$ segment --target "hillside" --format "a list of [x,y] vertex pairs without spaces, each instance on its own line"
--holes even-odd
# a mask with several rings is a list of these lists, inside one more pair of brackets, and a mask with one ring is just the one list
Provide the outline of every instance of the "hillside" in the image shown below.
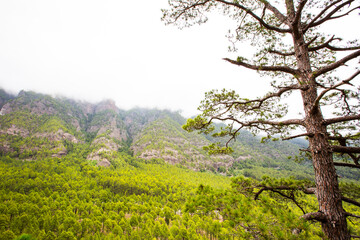
[[[231,155],[220,155],[210,156],[202,148],[212,143],[225,140],[195,133],[188,133],[180,127],[187,121],[178,113],[165,110],[147,109],[134,109],[126,111],[118,108],[112,100],[108,100],[95,104],[63,98],[56,98],[38,93],[21,91],[16,97],[2,91],[0,98],[3,106],[0,111],[0,154],[26,160],[33,160],[48,157],[63,157],[70,153],[77,146],[84,148],[83,156],[93,164],[101,166],[111,166],[114,159],[118,159],[125,155],[148,161],[164,162],[170,164],[188,168],[197,171],[209,171],[231,176],[242,175],[259,179],[264,175],[268,175],[276,177],[285,177],[292,176],[298,179],[312,179],[312,164],[308,161],[299,164],[288,158],[299,154],[299,148],[306,148],[306,141],[294,142],[272,142],[260,143],[260,137],[256,137],[243,130],[232,146],[235,152]],[[354,179],[358,178],[358,172],[345,172],[340,170],[341,175]]]
[[147,161],[158,159],[170,164],[183,166],[198,171],[209,171],[232,174],[240,173],[258,176],[257,172],[252,171],[252,166],[258,165],[264,168],[282,170],[287,168],[293,169],[286,157],[297,154],[298,146],[290,143],[280,143],[260,144],[259,139],[246,132],[242,133],[233,146],[236,152],[231,156],[209,156],[202,148],[216,140],[194,133],[186,133],[180,126],[186,121],[180,114],[164,110],[133,109],[128,111],[118,109],[113,101],[109,100],[94,104],[79,102],[63,98],[54,98],[50,96],[29,92],[21,91],[17,97],[10,97],[4,92],[1,96],[1,100],[4,104],[0,111],[0,129],[2,145],[0,149],[2,155],[8,155],[22,159],[34,159],[51,156],[56,157],[62,157],[68,154],[75,145],[82,144],[87,146],[86,159],[96,162],[97,165],[110,166],[115,155],[124,152]]
[[[300,164],[287,157],[298,154],[298,147],[306,147],[306,142],[270,142],[261,144],[260,139],[244,131],[232,145],[235,152],[231,155],[209,156],[203,147],[215,141],[225,141],[200,134],[186,132],[181,127],[185,120],[180,114],[166,110],[134,109],[127,111],[116,108],[114,101],[108,100],[94,104],[23,91],[17,96],[0,94],[3,104],[0,115],[0,240],[27,239],[132,239],[323,239],[319,224],[311,224],[301,220],[300,215],[318,208],[315,197],[299,193],[295,195],[301,200],[295,203],[271,193],[264,193],[256,200],[240,187],[251,183],[272,184],[277,182],[291,186],[301,185],[312,186],[312,166],[306,161]],[[358,178],[358,172],[348,172],[342,184],[343,194],[359,200],[359,187],[353,179]],[[358,236],[358,223],[356,219],[348,224],[351,232]],[[348,204],[344,206],[358,215],[358,210]],[[231,180],[228,176],[238,176]],[[281,179],[289,176],[294,176],[289,179]],[[261,179],[263,175],[272,176]]]

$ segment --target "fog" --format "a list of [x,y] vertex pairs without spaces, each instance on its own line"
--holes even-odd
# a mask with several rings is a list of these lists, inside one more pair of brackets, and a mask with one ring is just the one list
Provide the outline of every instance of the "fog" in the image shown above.
[[[269,88],[269,82],[252,71],[232,65],[221,59],[224,57],[236,57],[228,51],[229,42],[225,36],[230,26],[227,19],[217,14],[212,15],[208,23],[181,30],[173,26],[165,26],[161,19],[161,8],[167,8],[167,0],[149,1],[145,0],[133,1],[124,1],[106,0],[102,1],[84,0],[65,0],[60,1],[46,0],[0,1],[0,87],[14,93],[24,90],[30,90],[45,94],[58,95],[93,102],[97,102],[106,99],[113,99],[119,108],[125,109],[140,107],[180,110],[186,117],[197,113],[197,107],[207,91],[214,89],[234,89],[243,97],[252,97],[264,95]],[[240,49],[241,54],[246,54],[249,48],[243,45]]]

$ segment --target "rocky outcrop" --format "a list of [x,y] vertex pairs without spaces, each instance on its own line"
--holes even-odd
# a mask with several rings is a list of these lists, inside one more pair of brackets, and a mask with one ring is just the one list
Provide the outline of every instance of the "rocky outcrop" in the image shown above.
[[46,138],[50,140],[51,141],[57,142],[58,141],[66,140],[72,143],[78,143],[80,142],[76,137],[69,133],[65,132],[61,129],[59,129],[56,133],[48,132],[38,133],[34,134],[34,137],[42,138]]
[[6,129],[0,129],[0,134],[1,134],[18,135],[22,137],[26,137],[29,136],[29,131],[26,129],[19,127],[18,127],[15,125],[11,125],[11,127]]
[[96,161],[97,165],[107,167],[111,165],[110,161],[113,157],[113,153],[118,151],[118,150],[121,146],[113,141],[111,138],[103,136],[103,137],[96,138],[92,143],[91,146],[94,149],[87,157],[88,160]]
[[98,113],[108,110],[115,111],[113,112],[118,113],[119,109],[116,106],[114,101],[112,100],[105,100],[97,104],[96,105],[94,111],[95,114]]
[[[146,160],[161,159],[170,164],[180,164],[195,170],[208,169],[229,168],[235,160],[229,156],[209,156],[202,148],[212,142],[201,135],[186,132],[180,127],[186,120],[177,113],[166,111],[143,109],[135,109],[128,111],[119,110],[113,100],[106,100],[96,104],[76,101],[64,98],[55,98],[45,95],[22,91],[16,98],[5,103],[0,112],[4,115],[14,112],[20,112],[23,119],[30,118],[40,122],[33,122],[28,129],[26,124],[18,125],[9,123],[9,117],[0,128],[0,134],[5,134],[11,136],[19,136],[26,138],[28,142],[34,140],[38,141],[40,145],[29,144],[16,149],[19,154],[30,155],[37,152],[42,152],[46,143],[50,156],[57,157],[65,156],[71,152],[73,145],[85,142],[90,143],[92,151],[87,156],[88,160],[95,161],[100,166],[109,166],[119,150],[125,146],[128,153],[132,150],[135,156]],[[11,140],[2,141],[1,152],[10,152],[15,150],[11,148]],[[236,161],[249,158],[244,153]]]

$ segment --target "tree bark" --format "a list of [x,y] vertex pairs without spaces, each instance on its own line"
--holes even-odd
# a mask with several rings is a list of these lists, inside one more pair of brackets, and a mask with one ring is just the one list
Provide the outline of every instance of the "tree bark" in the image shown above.
[[[308,48],[305,42],[300,22],[293,21],[292,34],[296,60],[300,74],[298,80],[300,84],[308,86],[308,88],[301,91],[305,115],[305,125],[309,139],[309,147],[312,157],[312,161],[315,173],[316,195],[319,205],[319,212],[323,214],[324,218],[319,221],[321,221],[322,229],[329,240],[351,240],[347,227],[346,213],[342,206],[342,197],[340,191],[335,167],[333,159],[333,153],[329,141],[327,131],[327,126],[323,124],[324,118],[319,106],[314,106],[318,96],[316,82],[311,67]],[[288,11],[294,8],[288,4]],[[288,13],[288,17],[294,14]],[[293,1],[287,0],[288,3]]]
[[[325,221],[321,221],[323,231],[329,239],[348,240],[350,237],[347,227],[347,222],[345,212],[342,206],[342,198],[340,193],[336,171],[333,160],[333,154],[327,138],[326,127],[321,125],[322,114],[318,108],[314,113],[307,113],[306,124],[307,131],[314,133],[314,136],[309,138],[309,143],[315,175],[316,193],[319,205],[319,211],[325,215]],[[304,93],[303,96],[304,104],[315,93]]]

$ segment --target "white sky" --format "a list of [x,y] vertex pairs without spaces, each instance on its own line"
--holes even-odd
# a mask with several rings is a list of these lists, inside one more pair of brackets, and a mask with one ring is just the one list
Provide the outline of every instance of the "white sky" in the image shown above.
[[[225,36],[229,27],[222,18],[211,19],[208,23],[188,29],[180,30],[173,26],[165,26],[160,19],[162,15],[160,8],[167,8],[167,0],[150,1],[146,0],[130,1],[108,0],[97,1],[91,0],[1,0],[0,5],[0,87],[16,93],[22,90],[31,90],[43,93],[60,95],[94,102],[107,98],[114,99],[119,108],[128,109],[135,106],[165,108],[173,110],[181,110],[186,117],[194,114],[206,91],[224,88],[235,89],[248,95],[249,89],[255,81],[259,83],[258,74],[237,67],[223,61],[221,58],[231,56],[227,51],[229,43]],[[259,89],[260,85],[256,83],[256,90],[263,94]]]
[[224,62],[221,58],[232,56],[227,50],[229,43],[225,36],[230,27],[226,20],[218,16],[214,16],[205,24],[182,30],[172,26],[165,26],[161,19],[161,8],[167,8],[167,0],[144,0],[133,1],[105,0],[0,0],[0,88],[16,93],[22,90],[31,90],[42,93],[58,95],[94,102],[109,98],[114,100],[119,108],[128,109],[136,106],[176,110],[181,110],[186,117],[196,114],[196,110],[206,91],[225,88],[236,90],[242,97],[253,97],[264,94],[269,82],[259,77],[256,73]]

